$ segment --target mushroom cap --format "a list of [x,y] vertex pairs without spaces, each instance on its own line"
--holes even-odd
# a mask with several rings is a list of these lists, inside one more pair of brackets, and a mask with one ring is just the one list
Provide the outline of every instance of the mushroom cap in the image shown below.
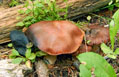
[[26,34],[27,36],[31,41],[36,46],[41,50],[51,55],[69,54],[74,52],[78,49],[82,42],[84,34],[84,32],[76,26],[76,25],[69,21],[40,21],[40,22],[33,24],[27,29]]
[[98,25],[90,25],[89,28],[91,33],[86,35],[86,40],[90,40],[89,44],[87,45],[95,45],[93,44],[98,45],[104,42],[105,43],[106,43],[110,40],[109,33],[109,28]]
[[14,30],[10,32],[10,38],[14,47],[19,53],[20,55],[25,56],[25,55],[27,48],[26,46],[29,42],[27,38],[23,32],[16,30]]

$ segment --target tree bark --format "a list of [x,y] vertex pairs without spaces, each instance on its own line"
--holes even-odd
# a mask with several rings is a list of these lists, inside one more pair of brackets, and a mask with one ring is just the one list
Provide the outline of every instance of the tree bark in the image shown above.
[[[16,23],[17,23],[23,19],[20,20],[18,20],[15,18],[19,16],[21,17],[25,17],[24,15],[20,15],[18,12],[18,10],[23,9],[25,10],[26,8],[23,7],[23,5],[18,5],[18,6],[11,8],[10,8],[0,11],[0,44],[5,43],[10,41],[9,36],[10,31],[14,30],[15,29],[21,29],[20,27],[16,27]],[[67,3],[69,8],[68,9],[68,18],[74,20],[72,19],[76,19],[83,15],[88,13],[91,12],[95,11],[97,9],[106,5],[111,1],[109,0],[68,0],[68,1]],[[65,0],[55,0],[57,1],[57,5],[61,8],[65,8],[66,7],[66,3],[62,2]]]

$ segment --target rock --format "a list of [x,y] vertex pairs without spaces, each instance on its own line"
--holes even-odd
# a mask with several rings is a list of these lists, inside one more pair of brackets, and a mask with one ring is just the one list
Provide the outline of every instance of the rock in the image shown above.
[[30,69],[25,65],[13,64],[10,59],[5,59],[7,60],[1,60],[0,63],[0,77],[24,77],[24,73],[23,72],[30,70],[32,69]]
[[39,77],[48,77],[48,72],[49,70],[47,66],[43,61],[44,60],[39,60],[39,61],[35,63],[36,69],[38,76]]

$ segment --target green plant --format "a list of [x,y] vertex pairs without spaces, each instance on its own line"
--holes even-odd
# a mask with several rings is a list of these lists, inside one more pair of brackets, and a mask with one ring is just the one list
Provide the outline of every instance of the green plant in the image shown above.
[[13,45],[14,44],[10,43],[9,42],[8,47],[13,47]]
[[103,42],[101,45],[101,49],[109,58],[116,59],[117,55],[119,55],[119,48],[115,48],[117,49],[114,51],[109,47],[105,44]]
[[11,2],[9,4],[10,8],[11,7],[15,6],[19,4],[19,1],[17,0],[11,0]]
[[115,8],[113,7],[118,7],[119,9],[119,0],[111,0],[108,5],[108,6],[104,8],[108,8],[109,10],[113,10]]
[[111,48],[107,46],[103,43],[102,45],[101,43],[101,48],[104,53],[108,55],[107,56],[111,58],[116,59],[117,55],[119,55],[119,48],[116,48],[114,51],[115,37],[116,36],[119,29],[119,20],[118,22],[119,16],[119,8],[114,14],[112,18],[113,18],[110,23],[110,28],[109,29],[110,33],[109,31],[110,35],[111,47]]
[[31,51],[32,44],[30,42],[27,46],[27,50],[26,51],[25,56],[21,56],[18,52],[19,51],[17,51],[13,48],[12,52],[9,57],[10,57],[11,60],[12,58],[12,63],[16,64],[20,64],[21,62],[25,62],[27,66],[27,63],[29,63],[29,61],[34,62],[37,56],[38,57],[44,56],[47,55],[43,52],[42,51],[32,52]]
[[10,0],[9,7],[13,7],[24,3],[26,1],[24,0]]
[[115,37],[116,36],[119,29],[119,19],[118,21],[119,17],[119,8],[114,14],[112,18],[114,19],[112,21],[111,19],[110,26],[110,31],[109,29],[110,33],[110,38],[112,47],[112,51],[114,49]]
[[116,74],[112,66],[101,56],[95,53],[91,52],[88,52],[80,54],[77,56],[78,59],[81,63],[79,69],[80,67],[80,74],[79,72],[80,77],[116,77]]
[[[25,10],[19,10],[20,15],[21,14],[25,14],[27,16],[23,19],[24,20],[16,24],[16,26],[23,26],[27,27],[34,23],[45,20],[45,21],[48,20],[63,20],[67,18],[67,11],[68,7],[64,9],[60,8],[56,5],[56,1],[55,0],[53,1],[49,0],[43,1],[45,0],[39,0],[41,1],[37,0],[33,1],[31,0],[32,2],[33,3],[29,3],[29,1],[26,1],[25,3],[25,7],[28,9],[24,11]],[[62,17],[58,14],[62,12],[66,12],[65,13],[64,17]],[[68,0],[64,0],[66,1]]]
[[119,0],[110,0],[110,1],[107,6],[105,6],[96,10],[95,12],[106,9],[108,9],[112,11],[115,7],[118,8],[119,8]]

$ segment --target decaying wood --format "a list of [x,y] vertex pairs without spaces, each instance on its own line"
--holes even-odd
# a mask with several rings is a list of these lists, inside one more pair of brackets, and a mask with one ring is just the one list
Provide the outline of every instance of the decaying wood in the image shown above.
[[[16,17],[21,16],[19,17],[24,17],[24,16],[19,14],[18,11],[18,10],[23,9],[27,9],[22,7],[24,6],[22,5],[21,5],[11,8],[0,11],[0,44],[11,41],[9,39],[9,35],[10,31],[14,30],[15,29],[20,29],[20,28],[15,26],[17,22],[21,21],[22,19],[21,20],[17,20]],[[68,18],[73,19],[75,19],[87,13],[92,12],[96,9],[97,9],[109,3],[111,1],[109,0],[68,0],[68,3],[67,3],[69,7],[68,12]],[[66,7],[66,3],[62,2],[65,0],[55,0],[57,1],[57,5],[61,8],[65,8]]]
[[[13,60],[8,59],[4,59],[6,60],[0,60],[0,77],[24,77],[25,73],[27,73],[28,70],[32,71],[32,69],[31,68],[27,68],[29,67],[24,64],[19,64],[21,65],[17,64],[13,64],[12,61]],[[28,77],[29,77],[29,76],[28,75]]]
[[7,9],[0,12],[0,44],[7,42],[9,42],[10,41],[9,36],[10,31],[11,31],[15,29],[20,29],[20,27],[16,27],[16,23],[20,21],[21,20],[17,20],[16,17],[18,16],[23,17],[23,15],[20,15],[18,12],[19,9],[24,9],[23,6],[24,5],[22,5],[12,8]]

